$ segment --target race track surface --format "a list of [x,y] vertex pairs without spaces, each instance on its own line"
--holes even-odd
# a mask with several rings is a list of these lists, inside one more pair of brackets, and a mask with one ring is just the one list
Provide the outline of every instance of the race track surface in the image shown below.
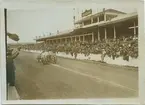
[[38,54],[34,53],[27,52],[21,51],[19,56],[17,57],[15,61],[16,69],[16,87],[21,98],[22,99],[67,99],[74,98],[72,99],[85,98],[133,98],[138,96],[138,68],[128,67],[124,67],[112,65],[107,64],[98,62],[93,63],[93,62],[82,61],[71,59],[62,58],[58,58],[58,60],[57,64],[54,64],[44,65],[36,61],[36,58]]

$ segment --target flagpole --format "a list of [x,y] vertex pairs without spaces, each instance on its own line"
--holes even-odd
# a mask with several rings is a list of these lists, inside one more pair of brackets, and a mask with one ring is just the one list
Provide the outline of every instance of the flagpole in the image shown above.
[[74,11],[73,16],[73,21],[75,27],[75,17],[76,19],[75,12],[75,8],[73,8],[73,13]]
[[[6,54],[7,54],[7,9],[6,8],[4,9],[4,19],[5,19],[5,48],[6,48]],[[5,79],[6,79],[6,91],[7,91],[7,93],[6,93],[6,99],[8,100],[8,83],[7,83],[7,75],[6,75],[6,78]],[[7,72],[7,65],[6,65],[6,72]],[[6,55],[6,57],[8,56]],[[7,62],[7,61],[6,61]],[[7,74],[7,73],[6,73]]]

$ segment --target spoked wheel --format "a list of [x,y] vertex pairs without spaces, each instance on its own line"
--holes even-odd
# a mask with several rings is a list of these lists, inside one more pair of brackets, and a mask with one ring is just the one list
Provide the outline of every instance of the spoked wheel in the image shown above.
[[56,64],[57,62],[57,57],[56,56],[52,56],[52,63]]
[[42,61],[43,65],[49,64],[48,63],[47,57],[43,58]]
[[46,60],[47,64],[51,63],[50,62],[50,57],[48,56],[47,55]]
[[56,65],[57,61],[57,57],[54,57],[54,62]]

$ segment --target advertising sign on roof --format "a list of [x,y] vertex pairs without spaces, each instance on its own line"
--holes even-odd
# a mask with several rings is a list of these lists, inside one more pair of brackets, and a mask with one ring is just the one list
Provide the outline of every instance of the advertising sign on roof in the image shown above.
[[82,13],[82,17],[88,16],[88,15],[92,14],[92,9],[88,9],[90,10],[84,10],[86,11]]

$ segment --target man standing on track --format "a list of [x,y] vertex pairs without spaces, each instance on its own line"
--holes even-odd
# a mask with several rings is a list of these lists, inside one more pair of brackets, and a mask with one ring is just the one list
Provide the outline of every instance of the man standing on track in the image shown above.
[[104,60],[106,53],[105,49],[102,49],[101,60],[101,62],[104,62]]

